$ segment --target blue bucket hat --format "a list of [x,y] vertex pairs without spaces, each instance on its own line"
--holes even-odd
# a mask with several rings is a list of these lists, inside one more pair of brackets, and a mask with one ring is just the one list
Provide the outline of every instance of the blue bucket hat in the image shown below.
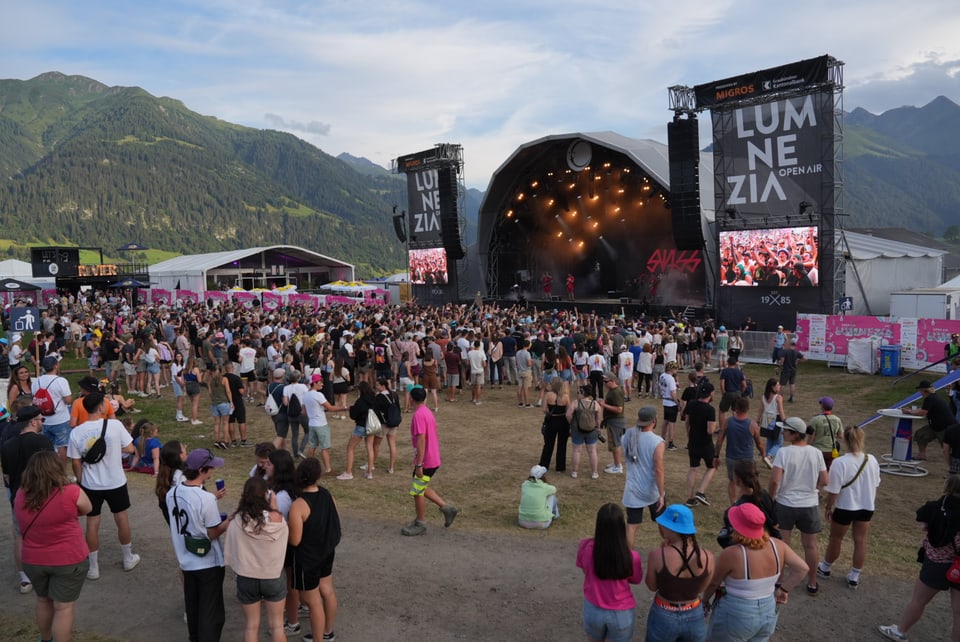
[[674,504],[667,507],[661,515],[657,517],[655,521],[663,527],[679,534],[691,535],[696,534],[696,529],[694,523],[693,512],[687,506],[680,504]]

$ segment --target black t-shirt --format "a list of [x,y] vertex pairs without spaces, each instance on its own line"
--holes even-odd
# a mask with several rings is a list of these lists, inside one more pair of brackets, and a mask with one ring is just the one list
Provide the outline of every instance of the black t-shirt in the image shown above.
[[921,408],[927,412],[927,418],[934,431],[939,432],[945,429],[956,422],[954,417],[950,410],[948,402],[938,394],[934,393],[926,397],[923,402]]
[[800,352],[793,348],[788,348],[783,351],[782,356],[783,360],[782,365],[782,370],[790,372],[795,371],[798,363],[802,356]]
[[123,357],[124,362],[130,363],[134,363],[134,358],[136,354],[137,350],[136,346],[132,343],[126,343],[121,349],[121,353]]
[[115,361],[119,360],[119,345],[113,338],[102,341],[100,350],[104,361]]
[[40,433],[28,432],[14,436],[5,443],[0,451],[0,459],[4,474],[10,477],[11,502],[20,486],[21,478],[29,459],[34,453],[45,450],[52,451],[53,445],[49,438]]
[[956,459],[960,459],[960,424],[954,424],[947,429],[942,439],[944,444],[947,444],[951,450],[951,458]]
[[716,422],[716,409],[710,404],[700,400],[695,399],[687,404],[686,411],[690,424],[690,431],[689,438],[690,446],[698,446],[711,442],[712,436],[707,432],[708,422]]
[[243,405],[243,396],[241,391],[244,387],[243,379],[236,374],[231,372],[224,375],[229,386],[233,403],[235,407],[239,407]]

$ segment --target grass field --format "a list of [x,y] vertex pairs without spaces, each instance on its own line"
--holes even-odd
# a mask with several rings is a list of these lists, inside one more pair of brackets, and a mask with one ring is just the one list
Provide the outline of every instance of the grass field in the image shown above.
[[[443,466],[435,481],[439,493],[462,508],[457,527],[488,532],[515,532],[520,485],[538,459],[542,443],[539,431],[542,416],[538,409],[517,408],[514,387],[504,386],[502,390],[486,390],[483,405],[475,406],[466,399],[450,404],[441,397],[438,418]],[[916,576],[916,550],[921,536],[913,515],[922,502],[939,496],[946,470],[942,459],[931,446],[930,476],[917,479],[883,475],[875,518],[871,528],[864,576],[879,575],[906,580]],[[914,391],[916,383],[912,378],[894,387],[890,378],[852,374],[809,361],[800,365],[797,403],[785,404],[787,414],[808,419],[818,412],[817,397],[828,394],[836,400],[836,413],[846,424],[859,423]],[[399,451],[396,475],[386,474],[386,443],[373,480],[363,480],[359,465],[366,462],[365,453],[358,449],[353,482],[324,477],[324,483],[334,493],[341,511],[352,515],[396,521],[398,529],[412,518],[412,502],[407,494],[411,453],[407,416],[398,435]],[[565,473],[548,472],[547,480],[558,487],[562,517],[547,531],[529,534],[533,537],[572,540],[591,535],[597,506],[609,501],[620,502],[624,476],[603,474],[599,480],[590,480],[585,455],[578,480]],[[208,404],[201,402],[202,426],[174,422],[174,401],[169,397],[159,400],[137,399],[143,417],[159,423],[161,440],[178,439],[193,447],[213,447]],[[694,509],[702,543],[718,551],[715,539],[726,504],[726,479],[720,470],[708,491],[712,506]],[[688,469],[686,450],[666,453],[667,502],[682,502],[685,498],[685,480]],[[253,463],[253,448],[238,448],[217,452],[227,460],[222,475],[230,488],[239,489]],[[876,456],[890,451],[891,419],[881,419],[867,427],[867,451]],[[332,461],[336,472],[343,471],[346,445],[353,422],[330,419],[333,438]],[[248,408],[250,441],[268,441],[273,435],[272,424],[261,408]],[[635,546],[644,552],[660,542],[656,530],[646,523],[640,530]],[[748,364],[745,369],[759,392],[772,372],[772,366]],[[844,574],[850,563],[851,545],[848,540],[836,565]],[[654,401],[634,398],[627,406],[631,419],[641,406]],[[152,485],[152,477],[130,474],[130,484]],[[67,370],[83,367],[80,362],[67,359],[64,364]],[[601,444],[601,468],[612,460]],[[69,373],[72,388],[83,373]],[[769,473],[761,464],[761,478],[766,485]],[[821,552],[826,547],[826,530],[821,536]],[[678,446],[686,442],[678,429]],[[0,618],[0,630],[7,630],[5,621]],[[799,551],[799,538],[794,536],[794,545]],[[30,627],[29,617],[20,625]]]

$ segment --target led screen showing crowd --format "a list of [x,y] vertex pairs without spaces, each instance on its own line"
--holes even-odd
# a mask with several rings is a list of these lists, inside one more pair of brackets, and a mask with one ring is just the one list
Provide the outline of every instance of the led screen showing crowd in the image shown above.
[[411,284],[442,285],[448,283],[447,259],[445,250],[441,248],[431,248],[427,249],[409,250],[409,266]]
[[818,247],[818,228],[814,226],[768,229],[738,230],[720,231],[719,236],[721,286],[798,287],[815,287],[819,285]]

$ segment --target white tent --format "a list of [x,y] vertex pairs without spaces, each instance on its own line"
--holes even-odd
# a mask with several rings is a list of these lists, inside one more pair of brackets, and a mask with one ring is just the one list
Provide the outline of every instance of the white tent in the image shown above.
[[[890,293],[917,288],[936,287],[941,281],[943,269],[943,256],[948,252],[847,231],[843,233],[836,231],[836,259],[843,262],[846,295],[853,298],[853,308],[850,314],[882,316],[890,314]],[[819,277],[821,282],[832,276],[823,272]],[[869,303],[869,311],[866,304],[865,298]]]

